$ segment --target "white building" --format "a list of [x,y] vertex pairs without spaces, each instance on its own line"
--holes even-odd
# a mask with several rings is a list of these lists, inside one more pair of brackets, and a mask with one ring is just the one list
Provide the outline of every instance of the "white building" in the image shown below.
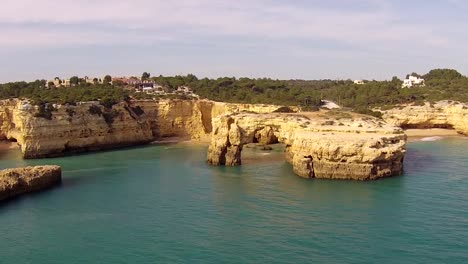
[[148,87],[150,86],[146,87],[143,87],[142,90],[144,92],[148,92],[146,93],[150,92],[153,92],[154,88],[152,87]]
[[186,86],[181,86],[177,88],[177,89],[178,92],[182,92],[188,94],[192,93],[192,89]]
[[360,85],[364,84],[364,81],[362,80],[354,80],[354,84]]
[[341,107],[339,105],[332,101],[326,100],[321,100],[322,102],[322,106],[320,107],[326,108],[331,110],[332,109],[340,109]]
[[425,86],[424,79],[414,76],[409,76],[408,78],[403,81],[402,88],[410,88],[414,86]]

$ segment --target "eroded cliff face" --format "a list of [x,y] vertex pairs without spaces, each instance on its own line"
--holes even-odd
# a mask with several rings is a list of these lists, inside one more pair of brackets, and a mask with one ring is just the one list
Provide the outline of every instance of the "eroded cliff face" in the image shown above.
[[34,158],[58,156],[68,153],[91,151],[146,143],[166,137],[179,137],[196,140],[208,140],[212,130],[211,119],[222,114],[244,111],[255,111],[261,113],[275,111],[279,106],[262,105],[228,104],[202,100],[196,101],[178,100],[142,101],[122,102],[108,109],[95,102],[81,103],[75,106],[54,105],[55,109],[49,116],[43,114],[38,117],[39,110],[37,106],[30,105],[27,101],[15,100],[0,101],[0,139],[14,140],[18,142],[25,158]]
[[25,158],[35,158],[55,156],[71,152],[78,152],[110,148],[114,147],[139,144],[149,142],[153,139],[150,124],[146,119],[139,116],[132,110],[132,106],[121,103],[116,105],[111,109],[107,109],[94,103],[85,103],[74,106],[55,106],[56,110],[52,112],[50,118],[37,117],[38,109],[23,101],[4,102],[0,116],[2,123],[2,133],[8,139],[17,141],[20,146]]
[[405,128],[447,128],[454,129],[461,134],[468,135],[468,105],[462,103],[443,101],[432,105],[427,103],[423,106],[403,106],[389,110],[383,111],[383,119],[391,124]]
[[36,167],[31,167],[8,169],[0,171],[0,201],[11,198],[26,193],[38,191],[51,187],[60,183],[61,181],[61,168],[58,166],[38,166]]
[[241,164],[241,153],[244,144],[260,142],[266,144],[280,142],[286,144],[286,160],[292,164],[294,172],[298,175],[305,178],[318,178],[364,180],[370,180],[402,174],[405,151],[406,137],[400,128],[390,126],[376,119],[365,117],[355,117],[347,119],[331,120],[317,115],[310,117],[293,114],[234,114],[226,115],[214,119],[212,140],[207,155],[208,162],[213,165],[237,166]]

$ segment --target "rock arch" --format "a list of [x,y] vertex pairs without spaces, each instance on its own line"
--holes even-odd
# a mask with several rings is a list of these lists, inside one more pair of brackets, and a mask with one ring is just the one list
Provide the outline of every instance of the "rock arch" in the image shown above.
[[290,114],[245,114],[227,115],[213,119],[213,131],[211,143],[208,150],[207,160],[209,164],[216,166],[237,166],[242,164],[242,149],[245,144],[258,142],[262,144],[282,143],[286,145],[285,157],[288,162],[292,164],[294,173],[305,178],[319,178],[368,180],[397,175],[401,174],[403,169],[403,161],[405,153],[406,137],[401,129],[386,125],[376,120],[358,120],[340,121],[340,125],[335,125],[329,120],[311,120],[306,117]]

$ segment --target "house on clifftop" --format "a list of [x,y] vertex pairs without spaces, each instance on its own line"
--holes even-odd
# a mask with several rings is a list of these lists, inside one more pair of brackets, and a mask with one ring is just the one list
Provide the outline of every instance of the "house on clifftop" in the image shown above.
[[402,88],[409,88],[417,86],[425,86],[425,80],[416,76],[408,76],[408,78],[403,81]]

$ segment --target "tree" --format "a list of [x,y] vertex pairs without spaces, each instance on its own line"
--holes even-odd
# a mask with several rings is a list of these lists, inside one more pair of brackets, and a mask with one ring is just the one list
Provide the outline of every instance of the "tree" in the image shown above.
[[121,80],[115,80],[114,82],[113,80],[113,85],[116,86],[120,87],[125,86],[125,83]]
[[144,80],[142,81],[147,80],[150,78],[150,73],[146,72],[145,71],[142,75],[141,80]]
[[464,76],[457,71],[453,69],[435,69],[433,70],[432,70],[423,77],[427,80],[439,79],[448,80],[460,79]]
[[74,86],[75,86],[79,84],[79,78],[78,76],[74,76],[70,78],[70,84]]
[[410,74],[408,74],[406,75],[406,79],[407,79],[411,76],[418,77],[419,78],[423,77],[421,75],[415,72],[414,72]]
[[110,75],[106,75],[104,78],[103,83],[106,84],[110,84],[112,81],[112,77]]

